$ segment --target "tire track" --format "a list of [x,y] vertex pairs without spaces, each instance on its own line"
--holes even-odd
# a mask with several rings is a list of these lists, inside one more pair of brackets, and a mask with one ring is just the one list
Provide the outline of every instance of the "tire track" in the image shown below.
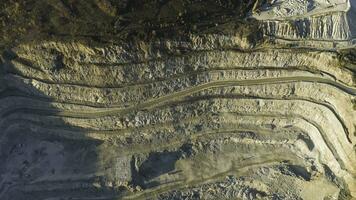
[[[333,146],[329,139],[327,138],[327,134],[324,132],[322,127],[317,124],[319,123],[310,120],[301,115],[295,114],[291,115],[283,115],[286,117],[293,118],[297,118],[295,117],[302,119],[307,122],[311,124],[318,129],[323,140],[327,146],[331,151],[336,159],[338,160],[341,165],[341,168],[345,170],[347,170],[347,168],[345,168],[344,162],[338,154],[336,150]],[[278,118],[279,115],[277,114],[271,115],[273,114],[264,114],[258,113],[260,114],[253,114],[255,115],[249,114],[253,116],[258,116],[273,117]],[[242,112],[237,112],[242,115],[246,115],[246,113]],[[104,132],[98,131],[100,134],[100,132],[102,133]],[[109,133],[113,134],[111,133],[114,133],[110,131]],[[166,145],[171,145],[171,143],[170,143]],[[106,134],[109,132],[105,132]],[[6,130],[5,133],[7,132]]]
[[[183,97],[206,89],[222,87],[233,86],[240,86],[257,85],[282,83],[286,83],[298,81],[311,82],[315,82],[334,85],[334,86],[344,90],[353,95],[356,95],[356,89],[348,87],[343,86],[342,84],[338,84],[334,83],[330,80],[312,77],[282,77],[278,78],[273,78],[250,80],[236,81],[224,80],[211,82],[202,84],[195,86],[179,91],[160,97],[146,101],[137,105],[131,106],[127,108],[111,108],[105,111],[85,112],[66,112],[60,111],[56,113],[59,115],[71,115],[74,117],[96,117],[116,115],[120,114],[122,115],[137,110],[141,110],[147,108],[153,107],[164,104],[172,99],[178,99]],[[44,110],[40,112],[46,112]]]

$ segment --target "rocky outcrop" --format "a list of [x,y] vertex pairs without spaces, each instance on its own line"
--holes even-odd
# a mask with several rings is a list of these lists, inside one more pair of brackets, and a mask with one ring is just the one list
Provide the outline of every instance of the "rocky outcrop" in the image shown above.
[[262,21],[262,27],[264,34],[270,37],[280,39],[278,40],[293,42],[300,45],[300,40],[308,40],[308,46],[316,47],[320,47],[320,41],[330,48],[350,48],[356,44],[355,39],[356,34],[354,21],[356,9],[353,1],[347,1],[341,0],[332,2],[323,0],[319,1],[302,1],[296,0],[286,1],[280,0],[264,7],[261,13],[255,15],[257,18]]

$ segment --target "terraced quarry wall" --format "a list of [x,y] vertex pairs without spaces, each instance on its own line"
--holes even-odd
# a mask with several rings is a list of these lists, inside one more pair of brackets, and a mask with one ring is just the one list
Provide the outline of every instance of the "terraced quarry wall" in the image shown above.
[[[2,9],[2,28],[0,77],[0,200],[115,199],[290,199],[323,200],[356,198],[356,86],[355,82],[356,54],[354,43],[355,20],[351,17],[355,11],[353,0],[309,1],[160,1],[52,1],[4,2]],[[299,9],[286,11],[292,5]]]

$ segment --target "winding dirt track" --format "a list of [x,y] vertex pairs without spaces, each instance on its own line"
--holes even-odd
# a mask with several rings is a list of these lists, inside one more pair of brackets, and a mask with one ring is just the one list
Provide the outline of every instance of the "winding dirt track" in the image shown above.
[[[147,56],[139,55],[146,50],[136,46],[129,47],[127,52],[116,46],[110,47],[122,51],[95,57],[83,48],[79,50],[68,44],[54,42],[66,60],[75,60],[70,65],[56,71],[40,69],[47,64],[49,49],[29,46],[18,47],[19,56],[14,60],[6,60],[1,80],[6,83],[0,90],[0,157],[5,163],[0,169],[0,198],[8,199],[12,195],[18,195],[19,199],[62,199],[171,199],[172,195],[181,200],[185,194],[193,196],[197,190],[213,196],[213,189],[219,194],[228,194],[225,199],[292,199],[309,194],[308,189],[329,188],[319,194],[324,197],[349,197],[354,194],[355,178],[355,118],[354,101],[356,94],[352,71],[338,66],[337,57],[326,61],[321,59],[334,53],[316,52],[309,49],[299,49],[303,52],[291,67],[283,63],[294,59],[281,50],[264,50],[263,56],[255,56],[259,63],[258,57],[265,57],[267,64],[275,62],[275,66],[263,65],[257,67],[243,66],[247,61],[246,52],[227,56],[224,51],[215,50],[198,56],[195,49],[188,51],[184,62],[175,56],[155,60],[152,65],[144,62]],[[123,66],[107,67],[116,59],[126,53],[140,56]],[[233,58],[239,67],[220,67]],[[100,68],[116,74],[104,80]],[[30,51],[33,59],[21,63],[17,62]],[[101,81],[86,82],[89,73]],[[78,54],[92,63],[76,60]],[[169,68],[173,59],[178,67]],[[329,66],[313,66],[320,62]],[[74,80],[70,80],[73,74],[77,75]],[[288,181],[288,186],[279,185]],[[125,72],[121,77],[119,69]],[[97,47],[98,51],[108,51]],[[146,53],[153,57],[157,54]],[[42,53],[35,53],[40,48]],[[208,60],[212,57],[221,58]]]

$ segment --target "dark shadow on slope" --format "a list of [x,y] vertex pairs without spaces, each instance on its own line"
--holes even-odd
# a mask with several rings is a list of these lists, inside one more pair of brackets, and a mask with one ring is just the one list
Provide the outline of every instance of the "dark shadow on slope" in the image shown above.
[[[48,97],[44,94],[22,81],[15,67],[11,61],[15,59],[22,60],[17,58],[16,54],[10,51],[6,51],[1,54],[0,73],[0,161],[0,200],[38,200],[50,198],[62,198],[64,199],[116,195],[118,191],[105,187],[105,178],[95,174],[98,170],[99,148],[102,142],[86,136],[85,131],[79,127],[72,127],[55,114],[60,111],[51,103],[55,101],[52,97]],[[60,70],[62,66],[60,64],[60,56],[58,60],[59,65],[54,65],[54,70]],[[39,106],[42,110],[51,109],[47,111],[38,112]],[[24,65],[32,64],[24,62]]]
[[[350,29],[351,37],[354,39],[356,39],[356,19],[355,21],[356,17],[356,1],[354,0],[349,0],[350,2],[350,8],[347,12],[347,19],[348,25]],[[356,42],[353,43],[356,44]]]
[[150,153],[148,158],[141,165],[139,169],[140,174],[146,179],[149,179],[154,178],[162,174],[167,173],[173,170],[174,170],[174,165],[177,160],[181,157],[181,153],[179,152],[171,152],[166,151],[162,152],[156,152]]
[[175,166],[176,162],[180,159],[189,157],[193,155],[194,153],[192,148],[192,144],[186,143],[181,146],[178,150],[174,151],[152,152],[147,156],[143,162],[140,162],[139,166],[136,166],[137,163],[135,162],[136,158],[132,158],[131,166],[132,176],[132,184],[139,186],[144,189],[151,188],[165,183],[154,179],[164,174],[175,173],[177,172]]

